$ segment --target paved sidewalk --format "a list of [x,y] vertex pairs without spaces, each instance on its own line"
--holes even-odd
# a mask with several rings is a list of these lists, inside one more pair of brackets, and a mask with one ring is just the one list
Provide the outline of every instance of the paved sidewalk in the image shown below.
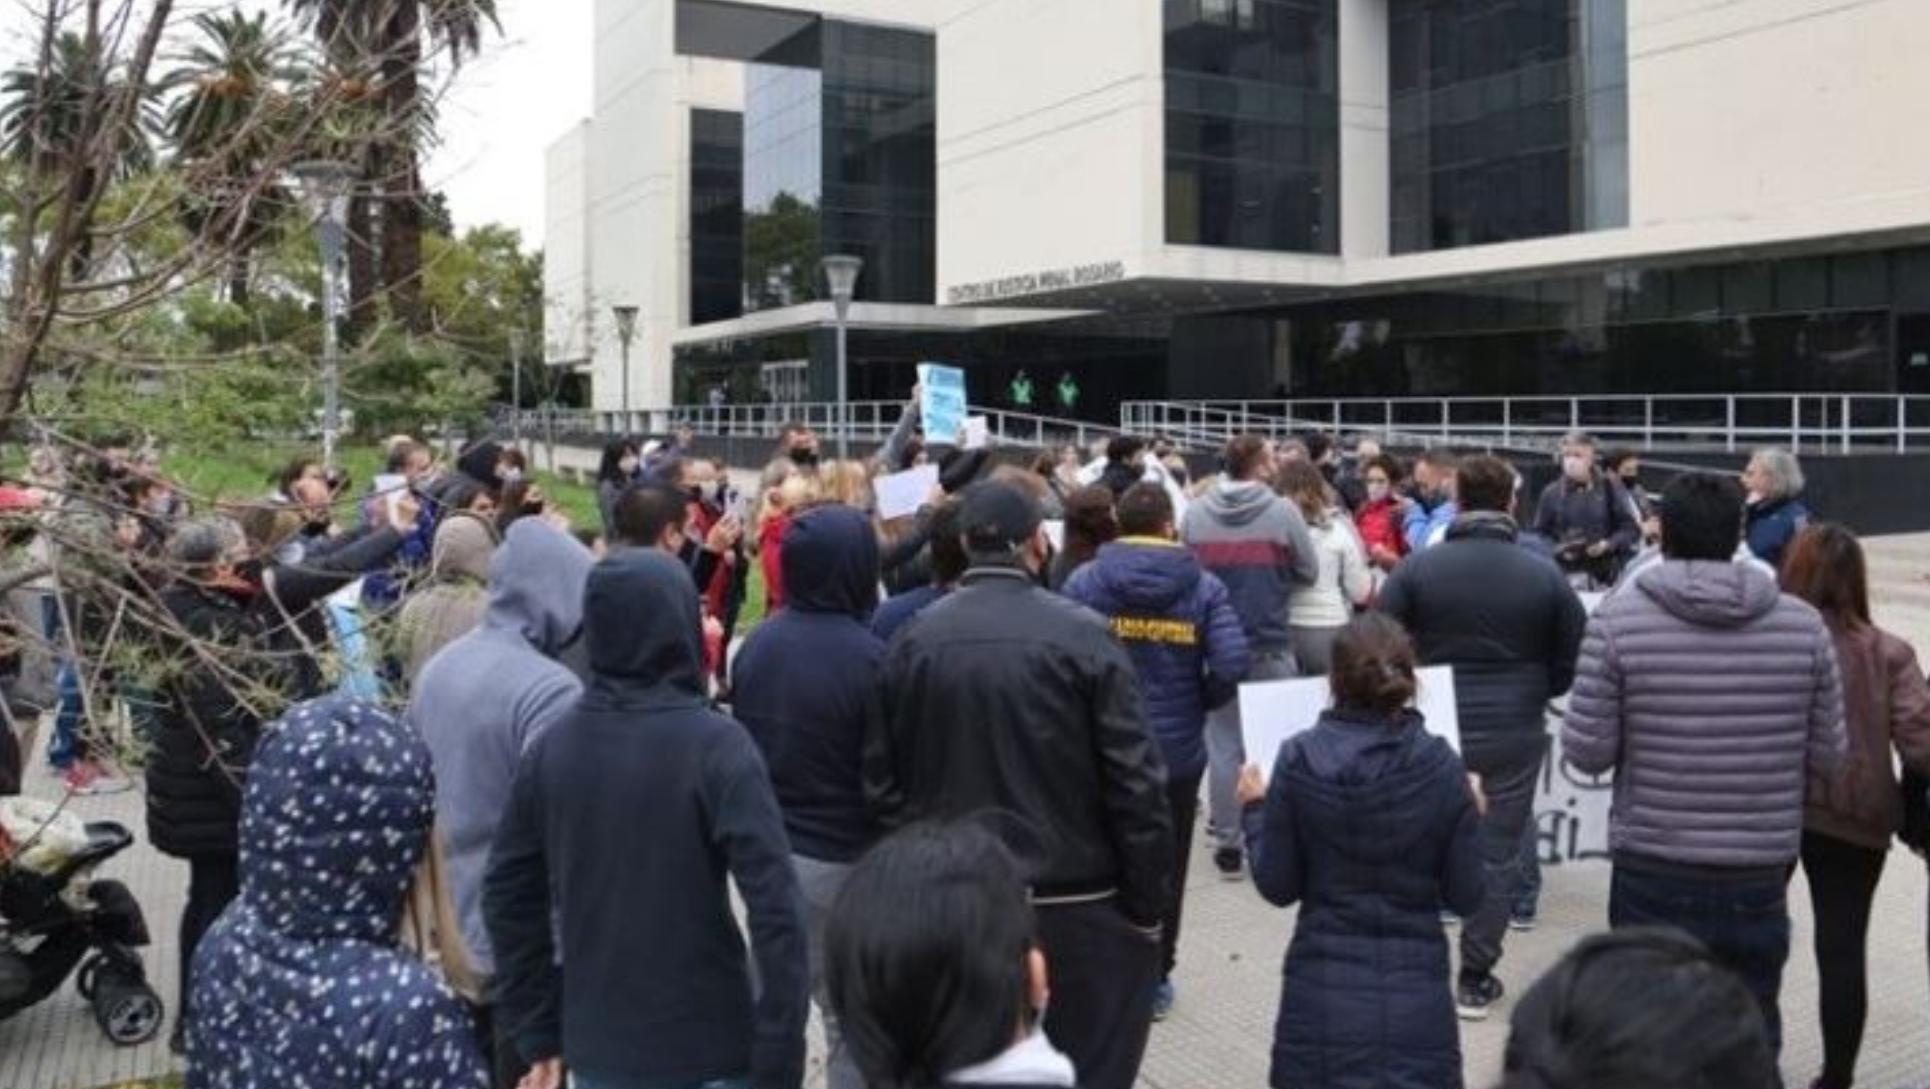
[[[1258,1089],[1265,1086],[1284,948],[1291,931],[1293,913],[1269,908],[1246,882],[1224,883],[1208,864],[1209,851],[1196,850],[1178,971],[1178,1002],[1170,1020],[1155,1027],[1142,1081],[1155,1089]],[[1930,1084],[1930,969],[1926,965],[1926,870],[1922,861],[1901,850],[1892,853],[1880,888],[1871,932],[1871,1009],[1858,1082],[1861,1089],[1915,1089]],[[162,1039],[135,1049],[116,1049],[100,1035],[86,1006],[69,984],[47,1002],[0,1026],[0,1089],[85,1089],[126,1079],[164,1074],[173,1066]],[[1598,863],[1548,868],[1538,931],[1511,935],[1499,973],[1516,995],[1582,935],[1605,926],[1608,868]],[[145,909],[156,942],[146,953],[151,979],[174,1013],[177,923],[185,892],[186,867],[155,852],[142,841],[108,866],[105,874],[127,882]],[[1910,638],[1930,665],[1930,535],[1871,541],[1871,575],[1879,622]],[[1787,1084],[1804,1087],[1820,1068],[1815,969],[1806,886],[1799,875],[1790,891],[1795,940],[1783,991]],[[1463,1029],[1468,1089],[1489,1089],[1500,1069],[1511,997],[1490,1022]],[[75,811],[86,819],[118,819],[144,834],[143,808],[139,792],[74,800]],[[36,753],[28,793],[53,798],[58,792]],[[811,1084],[823,1084],[814,1035]]]

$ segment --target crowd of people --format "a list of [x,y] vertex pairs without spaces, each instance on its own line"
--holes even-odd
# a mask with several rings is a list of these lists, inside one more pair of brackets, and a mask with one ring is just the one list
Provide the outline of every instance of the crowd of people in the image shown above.
[[[1134,1085],[1153,1026],[1174,1008],[1192,842],[1204,834],[1213,871],[1296,913],[1278,1006],[1270,1083],[1277,1088],[1462,1085],[1459,1021],[1488,1018],[1505,998],[1505,937],[1536,925],[1535,782],[1552,746],[1579,771],[1612,774],[1610,933],[1587,939],[1513,1004],[1504,1086],[1777,1086],[1790,877],[1802,868],[1814,907],[1826,1089],[1851,1086],[1867,1010],[1866,945],[1873,897],[1892,837],[1930,826],[1922,788],[1900,788],[1892,766],[1930,774],[1930,689],[1908,644],[1873,624],[1861,546],[1847,529],[1810,520],[1793,456],[1762,450],[1740,478],[1686,471],[1650,495],[1637,456],[1566,437],[1558,473],[1523,518],[1523,475],[1505,460],[1428,450],[1407,464],[1369,439],[1235,437],[1204,475],[1167,445],[1126,437],[1021,463],[923,440],[915,400],[886,444],[864,461],[827,460],[809,429],[788,428],[749,495],[689,435],[609,444],[596,476],[600,527],[574,528],[545,502],[518,450],[480,442],[445,470],[426,446],[399,438],[367,495],[301,461],[259,503],[199,512],[124,448],[0,492],[62,581],[48,627],[150,617],[157,667],[111,678],[143,736],[149,839],[190,868],[176,1037],[192,1086],[797,1087],[804,1081],[808,1013],[819,1008],[830,1089]],[[1244,750],[1242,682],[1325,676],[1332,705],[1262,768]],[[1458,751],[1415,710],[1422,667],[1454,668]],[[914,515],[880,517],[877,478],[931,462],[939,483]],[[90,757],[69,659],[56,698],[54,760]],[[90,583],[63,580],[92,547],[127,558]],[[767,616],[740,632],[753,583],[763,585]]]

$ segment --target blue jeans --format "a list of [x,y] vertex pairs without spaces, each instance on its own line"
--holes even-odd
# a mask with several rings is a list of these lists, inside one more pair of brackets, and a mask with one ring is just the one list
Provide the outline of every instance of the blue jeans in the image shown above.
[[1664,926],[1678,928],[1701,941],[1718,961],[1737,973],[1762,1007],[1773,1050],[1779,1055],[1782,1040],[1779,999],[1783,971],[1790,952],[1791,926],[1787,910],[1785,880],[1779,872],[1748,880],[1712,880],[1677,874],[1661,874],[1628,868],[1618,862],[1613,868],[1609,910],[1611,927]]
[[642,1082],[632,1083],[594,1080],[578,1074],[571,1074],[570,1080],[571,1089],[750,1089],[751,1081],[749,1077],[715,1079],[710,1081],[693,1083],[660,1083]]

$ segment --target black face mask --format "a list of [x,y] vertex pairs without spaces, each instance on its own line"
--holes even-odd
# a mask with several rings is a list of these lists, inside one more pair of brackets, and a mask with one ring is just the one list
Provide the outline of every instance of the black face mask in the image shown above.
[[252,558],[235,565],[234,569],[235,575],[252,586],[261,586],[264,582],[264,562],[258,558]]
[[806,447],[804,448],[794,448],[790,454],[790,460],[800,467],[815,467],[819,461],[819,455],[816,450]]

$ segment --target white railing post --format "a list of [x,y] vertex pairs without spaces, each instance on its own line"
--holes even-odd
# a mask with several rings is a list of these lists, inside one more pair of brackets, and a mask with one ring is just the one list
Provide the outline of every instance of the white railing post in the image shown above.
[[1332,432],[1337,441],[1342,433],[1342,403],[1337,399],[1331,403]]
[[1646,395],[1643,399],[1644,411],[1644,431],[1643,444],[1645,449],[1653,447],[1654,443],[1654,411],[1653,398]]
[[1896,401],[1896,448],[1898,453],[1907,452],[1907,399],[1903,396],[1897,396]]
[[1790,448],[1792,453],[1799,453],[1801,449],[1801,396],[1791,395],[1791,441]]
[[1393,431],[1393,399],[1383,399],[1383,408],[1384,423],[1383,432],[1384,436],[1391,436]]
[[1851,425],[1851,396],[1843,395],[1840,400],[1841,425],[1842,429],[1840,451],[1845,454],[1850,453],[1852,440]]
[[1503,398],[1501,402],[1502,406],[1502,445],[1511,445],[1512,439],[1512,398]]
[[1725,398],[1726,406],[1726,416],[1725,439],[1727,452],[1733,453],[1736,448],[1736,399],[1734,395],[1730,395]]
[[1569,431],[1580,431],[1579,400],[1575,398],[1569,398]]

